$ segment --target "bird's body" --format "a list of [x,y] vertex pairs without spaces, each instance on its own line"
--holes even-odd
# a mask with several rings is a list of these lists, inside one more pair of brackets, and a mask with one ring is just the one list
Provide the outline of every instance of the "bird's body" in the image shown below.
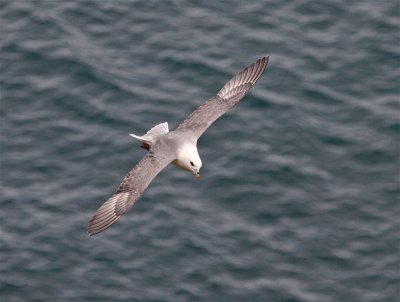
[[210,99],[198,108],[173,131],[169,131],[168,124],[164,123],[155,126],[142,136],[130,134],[141,142],[141,146],[149,151],[147,155],[127,174],[117,190],[95,213],[88,226],[88,234],[93,235],[103,231],[114,223],[137,201],[154,178],[160,172],[170,163],[193,174],[196,178],[200,177],[200,170],[202,163],[197,148],[197,140],[208,127],[218,118],[237,104],[256,82],[264,71],[268,62],[268,57],[263,57],[239,73],[228,82],[224,86],[216,96]]
[[163,149],[167,148],[175,154],[176,159],[171,163],[184,170],[194,173],[196,177],[199,177],[199,170],[201,167],[202,163],[197,150],[197,139],[191,133],[177,130],[169,132],[168,127],[168,123],[164,122],[155,126],[148,131],[145,135],[141,136],[130,134],[133,137],[137,139],[143,144],[140,146],[150,151],[152,145],[156,145],[158,141],[164,146]]

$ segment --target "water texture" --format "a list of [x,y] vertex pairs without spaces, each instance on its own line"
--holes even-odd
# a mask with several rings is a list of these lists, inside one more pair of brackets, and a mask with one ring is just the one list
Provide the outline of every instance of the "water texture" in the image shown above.
[[[399,105],[400,22],[398,1],[180,1],[23,1],[1,0],[0,4],[1,124],[0,299],[4,301],[277,301],[337,302],[398,301],[400,276],[399,136],[400,132]],[[157,123],[167,121],[172,129],[200,104],[216,93],[231,76],[263,55],[270,55],[269,68],[248,96],[233,110],[216,122],[199,141],[199,151],[203,161],[202,180],[198,182],[187,173],[170,166],[156,178],[140,201],[113,227],[93,238],[86,234],[86,224],[95,211],[114,191],[124,176],[146,153],[127,133],[143,133]]]

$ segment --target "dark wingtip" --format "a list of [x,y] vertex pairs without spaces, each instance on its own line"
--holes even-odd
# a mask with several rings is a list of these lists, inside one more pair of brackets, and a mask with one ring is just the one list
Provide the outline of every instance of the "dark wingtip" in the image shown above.
[[115,213],[116,204],[121,194],[115,194],[110,198],[98,209],[90,220],[87,229],[88,234],[91,236],[101,232],[108,228],[118,220],[122,216]]
[[107,229],[117,221],[118,221],[121,216],[117,216],[111,219],[110,219],[104,223],[101,224],[97,226],[93,226],[92,223],[88,226],[87,234],[88,232],[89,236],[93,236],[106,230]]
[[260,59],[261,60],[265,61],[264,62],[264,70],[265,70],[268,64],[269,60],[269,55],[267,56],[265,56]]
[[265,56],[263,56],[263,57],[259,59],[257,63],[260,61],[263,61],[264,69],[265,69],[268,64],[269,60],[269,55]]

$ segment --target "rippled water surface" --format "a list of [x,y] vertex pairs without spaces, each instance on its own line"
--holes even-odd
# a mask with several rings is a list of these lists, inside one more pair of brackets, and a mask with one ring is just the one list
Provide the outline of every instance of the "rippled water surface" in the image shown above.
[[[18,1],[4,0],[0,2],[1,92],[1,271],[1,301],[361,301],[398,301],[400,272],[399,146],[400,123],[399,116],[399,3],[395,1],[300,1]],[[143,133],[157,123],[167,121],[172,129],[195,108],[218,91],[231,76],[263,55],[270,55],[269,68],[243,102],[216,122],[199,141],[199,151],[203,161],[202,180],[197,183],[191,175],[170,166],[158,176],[135,207],[111,228],[95,237],[86,235],[86,226],[93,212],[115,191],[123,176],[146,154],[127,133]]]

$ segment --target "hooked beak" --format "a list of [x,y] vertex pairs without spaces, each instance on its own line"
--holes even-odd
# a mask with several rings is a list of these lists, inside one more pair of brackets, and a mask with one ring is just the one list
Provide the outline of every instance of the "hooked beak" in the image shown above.
[[201,177],[199,172],[198,171],[196,175],[195,173],[195,176],[196,180],[200,180]]

